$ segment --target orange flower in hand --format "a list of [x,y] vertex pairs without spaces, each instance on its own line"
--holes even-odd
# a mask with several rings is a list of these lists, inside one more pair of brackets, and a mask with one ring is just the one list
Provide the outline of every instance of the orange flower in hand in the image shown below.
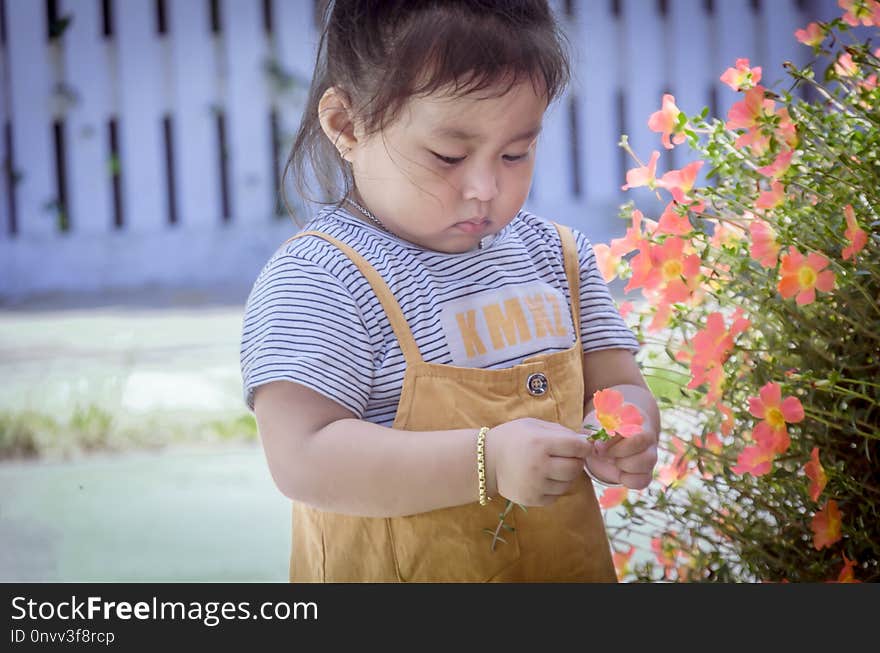
[[624,403],[623,396],[620,392],[612,389],[604,389],[596,392],[593,396],[593,403],[597,419],[603,430],[609,437],[616,434],[622,437],[629,437],[642,431],[643,417],[637,407],[632,404]]

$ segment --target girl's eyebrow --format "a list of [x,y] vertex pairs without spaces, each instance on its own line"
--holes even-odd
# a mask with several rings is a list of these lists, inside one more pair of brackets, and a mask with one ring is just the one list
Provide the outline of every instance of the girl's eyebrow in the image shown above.
[[[432,136],[449,138],[466,141],[477,141],[484,140],[478,135],[459,128],[449,127],[441,127],[432,131]],[[542,124],[540,124],[510,139],[508,143],[513,143],[525,140],[530,140],[537,136],[542,130]]]

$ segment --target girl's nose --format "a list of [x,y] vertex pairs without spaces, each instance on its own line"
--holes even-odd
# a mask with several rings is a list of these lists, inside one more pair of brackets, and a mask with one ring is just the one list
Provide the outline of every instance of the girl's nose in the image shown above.
[[471,169],[466,172],[462,189],[464,200],[476,200],[482,202],[488,202],[494,199],[498,194],[497,176],[494,167],[490,165],[474,165]]

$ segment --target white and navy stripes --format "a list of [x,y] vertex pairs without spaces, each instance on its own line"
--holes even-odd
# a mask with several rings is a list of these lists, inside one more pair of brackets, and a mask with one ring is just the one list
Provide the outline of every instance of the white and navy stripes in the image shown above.
[[[240,352],[245,403],[252,411],[254,388],[273,380],[289,380],[308,387],[338,402],[362,419],[389,426],[394,420],[401,392],[405,362],[387,318],[369,283],[347,256],[329,242],[311,235],[282,245],[268,261],[255,282],[245,308]],[[347,244],[363,256],[385,280],[400,305],[425,362],[455,364],[441,322],[442,306],[472,295],[506,287],[544,282],[565,296],[565,320],[570,326],[569,292],[558,233],[552,224],[523,210],[486,248],[453,255],[423,249],[365,223],[342,209],[329,208],[323,210],[303,229],[321,231]],[[584,351],[615,348],[638,351],[638,342],[621,317],[597,268],[591,245],[583,234],[573,229],[579,251],[582,343]],[[499,369],[515,365],[528,356],[562,350],[574,343],[573,334],[565,347],[538,347],[526,356],[498,360],[486,367]]]

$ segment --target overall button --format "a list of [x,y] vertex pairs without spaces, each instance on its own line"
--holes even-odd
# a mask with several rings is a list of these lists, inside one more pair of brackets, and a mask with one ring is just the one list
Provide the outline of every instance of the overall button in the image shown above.
[[542,373],[534,373],[529,375],[526,382],[526,388],[531,395],[538,396],[545,394],[548,387],[548,381],[546,376]]

